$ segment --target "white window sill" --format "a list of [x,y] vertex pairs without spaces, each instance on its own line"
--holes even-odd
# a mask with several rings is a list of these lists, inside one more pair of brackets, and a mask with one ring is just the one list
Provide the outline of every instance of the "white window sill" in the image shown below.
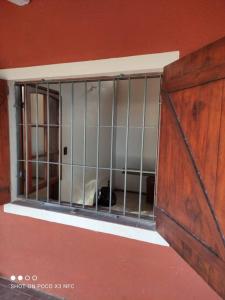
[[136,240],[139,241],[155,244],[163,246],[169,246],[168,244],[156,231],[139,228],[120,224],[113,223],[106,221],[98,220],[66,213],[58,212],[37,208],[27,206],[14,203],[9,203],[4,205],[4,212],[17,215],[24,216],[46,221],[80,228],[113,235]]

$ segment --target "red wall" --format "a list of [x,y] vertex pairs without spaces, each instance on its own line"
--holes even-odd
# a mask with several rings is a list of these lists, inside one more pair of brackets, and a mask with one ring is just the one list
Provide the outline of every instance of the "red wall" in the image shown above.
[[57,289],[47,290],[48,292],[66,297],[69,300],[168,300],[217,300],[221,299],[207,285],[171,248],[154,245],[114,236],[47,222],[8,214],[0,212],[0,275],[9,277],[13,274],[18,275],[37,274],[39,283],[75,283],[75,289]]
[[[30,6],[18,7],[4,0],[0,0],[0,68],[36,65],[134,55],[179,50],[184,55],[201,46],[225,35],[225,0],[191,0],[187,1],[173,0],[137,0],[32,0]],[[193,299],[215,300],[219,298],[185,262],[171,249],[117,237],[7,214],[0,211],[0,275],[8,277],[13,274],[38,274],[39,282],[52,283],[75,283],[75,289],[51,290],[52,293],[62,295],[71,300],[81,299],[104,300],[138,300]]]
[[180,50],[182,55],[186,54],[225,35],[225,0],[190,0],[186,1],[176,0],[106,0],[32,0],[30,5],[23,7],[18,7],[4,0],[0,0],[0,68],[47,64],[114,57]]

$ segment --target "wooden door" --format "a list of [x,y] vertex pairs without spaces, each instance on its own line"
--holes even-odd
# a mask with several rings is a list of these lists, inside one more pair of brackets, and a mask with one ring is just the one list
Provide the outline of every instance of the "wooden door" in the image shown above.
[[[29,162],[38,160],[39,163],[28,163],[28,194],[31,195],[36,192],[36,169],[38,166],[38,190],[43,190],[47,187],[48,179],[48,175],[47,171],[48,165],[48,150],[49,152],[49,162],[59,162],[59,148],[59,92],[51,89],[48,90],[44,87],[32,85],[26,85],[26,96],[27,110],[26,110],[28,126],[28,160]],[[50,198],[55,199],[58,181],[58,168],[54,165],[50,164],[49,169],[49,190]],[[48,116],[47,118],[48,111],[47,107],[49,104],[49,141],[48,138]],[[47,98],[47,97],[49,97],[49,102]],[[25,147],[25,142],[23,146]]]
[[157,229],[168,242],[208,283],[225,300],[225,170],[225,38],[224,38],[195,52],[166,67],[164,71],[161,92],[162,105],[161,114],[160,141],[158,170],[156,215]]
[[6,81],[2,80],[0,80],[0,204],[4,204],[5,203],[10,202],[10,167],[9,146],[9,131],[8,108],[8,86]]

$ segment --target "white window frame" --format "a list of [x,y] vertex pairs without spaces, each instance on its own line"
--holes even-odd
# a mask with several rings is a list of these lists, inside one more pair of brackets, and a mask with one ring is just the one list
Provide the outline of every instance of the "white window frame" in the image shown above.
[[0,69],[0,78],[9,81],[9,94],[8,101],[9,105],[10,143],[11,199],[12,202],[4,205],[4,212],[38,219],[81,228],[110,234],[165,246],[168,246],[167,242],[155,231],[108,222],[101,220],[96,220],[74,215],[51,211],[47,211],[43,209],[14,204],[13,202],[17,197],[17,182],[16,178],[17,174],[16,164],[15,164],[17,153],[15,142],[17,138],[16,125],[16,118],[15,97],[14,82],[22,80],[26,81],[45,79],[59,79],[108,76],[124,74],[153,73],[162,73],[164,67],[179,58],[179,51],[168,52],[127,57],[115,58],[90,61],[67,63],[20,68],[4,69]]

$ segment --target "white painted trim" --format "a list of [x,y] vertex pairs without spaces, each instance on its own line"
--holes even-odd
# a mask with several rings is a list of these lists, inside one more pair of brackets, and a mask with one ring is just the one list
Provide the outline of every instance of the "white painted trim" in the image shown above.
[[17,179],[18,181],[17,174],[17,164],[15,163],[17,160],[17,151],[18,143],[14,141],[17,141],[17,134],[16,115],[15,98],[15,94],[14,81],[8,81],[8,87],[9,91],[8,100],[9,123],[9,136],[10,156],[10,178],[11,182],[10,186],[11,192],[11,199],[16,199],[17,195]]
[[[9,110],[10,134],[11,176],[11,199],[16,199],[17,184],[15,166],[16,150],[15,143],[16,129],[15,125],[16,121],[14,104],[15,100],[14,89],[14,81],[25,80],[55,79],[105,76],[123,74],[146,73],[161,73],[164,67],[179,58],[179,51],[168,52],[153,54],[125,57],[105,59],[90,61],[66,63],[19,68],[4,69],[0,69],[0,79],[4,79],[9,81]],[[18,204],[9,203],[4,206],[4,212],[62,224],[114,235],[160,245],[164,246],[168,246],[167,242],[156,232],[149,230],[113,223],[56,212],[17,205]]]
[[129,74],[134,73],[144,73],[148,72],[157,73],[161,73],[164,67],[179,58],[179,51],[173,51],[171,52],[167,52],[134,56],[115,58],[97,60],[77,62],[54,64],[47,65],[26,67],[20,68],[0,69],[0,79],[11,80],[36,80],[45,79],[68,78],[91,77],[107,75]]
[[136,240],[159,245],[164,246],[169,246],[167,242],[155,231],[138,228],[109,222],[98,220],[57,212],[41,209],[18,205],[18,204],[9,203],[4,205],[4,212],[22,216],[24,216],[55,223],[72,226],[97,232],[105,233]]

